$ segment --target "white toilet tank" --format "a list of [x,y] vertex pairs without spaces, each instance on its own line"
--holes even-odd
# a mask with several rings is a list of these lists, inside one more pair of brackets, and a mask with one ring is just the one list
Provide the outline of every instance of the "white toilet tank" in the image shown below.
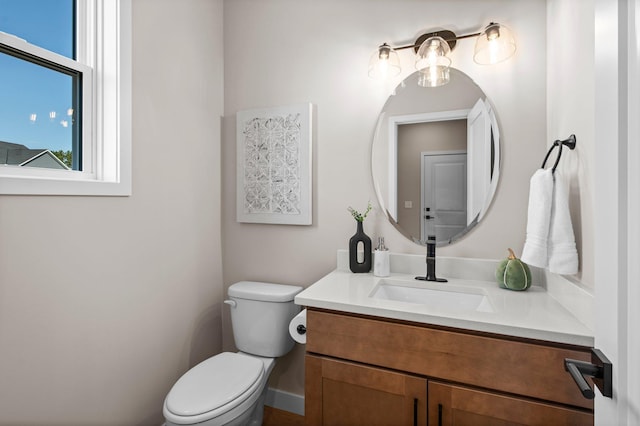
[[245,353],[266,357],[279,357],[289,352],[295,344],[288,331],[289,323],[300,310],[299,306],[295,305],[293,301],[296,294],[304,288],[297,286],[245,281],[232,284],[227,291],[231,301],[224,301],[231,305],[231,319],[235,343],[238,349]]

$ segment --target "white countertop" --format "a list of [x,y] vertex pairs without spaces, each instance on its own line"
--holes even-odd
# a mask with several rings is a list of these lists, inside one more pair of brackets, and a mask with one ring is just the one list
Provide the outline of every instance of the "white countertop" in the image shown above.
[[[344,254],[342,250],[338,254],[338,268],[295,296],[295,303],[304,306],[449,327],[591,347],[593,346],[593,330],[581,321],[542,286],[536,284],[536,279],[543,281],[542,274],[534,271],[534,285],[526,291],[512,291],[500,288],[495,282],[487,279],[489,271],[495,270],[496,261],[485,261],[471,260],[471,268],[461,267],[466,260],[449,258],[442,261],[449,275],[437,274],[448,279],[448,283],[435,283],[415,280],[416,273],[410,268],[402,266],[406,263],[416,263],[412,256],[398,255],[392,265],[392,274],[386,278],[375,277],[372,273],[364,274],[355,274],[344,268]],[[484,294],[491,305],[491,312],[480,310],[462,310],[450,309],[445,306],[428,306],[418,303],[380,299],[370,297],[382,280],[414,287],[425,287],[433,289],[460,290]],[[468,279],[468,273],[455,274],[454,271],[467,271],[473,269],[483,280]],[[479,269],[485,269],[484,273],[477,273]],[[571,285],[563,283],[564,288]]]

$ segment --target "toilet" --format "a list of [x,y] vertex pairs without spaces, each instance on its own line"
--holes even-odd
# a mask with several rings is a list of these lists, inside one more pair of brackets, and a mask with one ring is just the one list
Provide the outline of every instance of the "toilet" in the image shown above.
[[186,372],[173,386],[164,401],[163,412],[167,426],[188,425],[208,426],[221,425],[261,425],[268,378],[275,364],[275,358],[283,356],[291,350],[295,343],[289,334],[288,327],[290,322],[300,309],[292,300],[303,287],[259,282],[242,281],[231,285],[228,290],[229,300],[223,301],[230,306],[233,334],[239,353],[225,352],[207,359]]

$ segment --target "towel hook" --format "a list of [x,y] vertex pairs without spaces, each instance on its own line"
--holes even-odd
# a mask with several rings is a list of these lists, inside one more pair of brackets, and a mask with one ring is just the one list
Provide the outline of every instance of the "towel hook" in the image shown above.
[[563,146],[567,146],[569,149],[574,150],[576,145],[576,138],[574,134],[572,134],[567,139],[560,141],[561,140],[556,140],[548,151],[543,161],[541,168],[545,168],[546,163],[551,153],[555,148],[559,146],[559,151],[555,162],[552,168],[552,173],[554,173],[560,160],[562,154],[562,150]]

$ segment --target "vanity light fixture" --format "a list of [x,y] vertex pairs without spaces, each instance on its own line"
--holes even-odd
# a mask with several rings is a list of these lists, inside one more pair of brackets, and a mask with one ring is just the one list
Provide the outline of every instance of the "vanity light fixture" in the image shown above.
[[398,75],[401,70],[399,58],[397,50],[412,48],[416,51],[415,67],[421,74],[417,84],[424,87],[437,87],[449,83],[449,68],[452,60],[447,56],[456,47],[457,40],[476,37],[476,41],[473,58],[476,63],[483,65],[492,65],[509,59],[516,52],[516,43],[512,32],[506,26],[492,22],[481,32],[463,35],[456,35],[453,31],[443,30],[422,34],[414,44],[396,47],[395,48],[385,43],[378,47],[371,57],[369,63],[368,73],[371,78],[382,79]]

